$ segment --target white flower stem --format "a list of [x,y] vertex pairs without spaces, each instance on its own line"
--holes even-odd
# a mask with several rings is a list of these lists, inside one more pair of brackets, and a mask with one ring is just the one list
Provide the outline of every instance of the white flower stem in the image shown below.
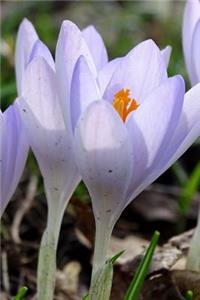
[[199,211],[197,226],[194,233],[193,237],[191,241],[190,247],[187,260],[186,268],[189,270],[200,272],[200,208]]
[[112,273],[113,271],[111,266],[106,263],[108,250],[109,249],[110,241],[111,236],[113,227],[108,226],[108,222],[101,222],[101,223],[97,221],[96,224],[95,247],[93,261],[93,266],[91,284],[89,294],[89,300],[109,300],[111,290],[112,282]]
[[37,300],[51,300],[53,299],[55,284],[56,262],[56,256],[58,240],[64,209],[57,207],[49,205],[47,224],[46,230],[44,231],[41,242],[39,253],[39,257],[37,275]]

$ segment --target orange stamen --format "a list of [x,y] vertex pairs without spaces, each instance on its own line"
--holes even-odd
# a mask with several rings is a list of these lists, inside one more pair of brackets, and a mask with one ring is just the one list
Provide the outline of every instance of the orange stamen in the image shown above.
[[130,94],[130,90],[128,89],[122,89],[114,95],[114,98],[113,105],[116,110],[119,114],[123,121],[125,122],[126,119],[129,113],[137,109],[139,105],[137,103],[135,99],[131,99]]

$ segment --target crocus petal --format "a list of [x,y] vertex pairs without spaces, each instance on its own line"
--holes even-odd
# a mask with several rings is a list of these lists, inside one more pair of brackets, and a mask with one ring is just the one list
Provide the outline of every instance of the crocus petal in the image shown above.
[[131,148],[126,128],[116,112],[106,101],[101,100],[91,104],[80,118],[75,131],[75,149],[77,162],[80,172],[93,200],[93,207],[97,220],[100,219],[111,218],[115,213],[116,208],[123,202],[132,171],[131,158]]
[[164,151],[167,146],[176,127],[181,113],[184,94],[184,82],[180,76],[176,76],[169,79],[155,90],[152,94],[150,94],[142,105],[135,111],[132,114],[127,121],[127,127],[132,144],[134,160],[134,172],[130,186],[129,194],[134,193],[135,190],[141,183],[154,169],[157,163],[162,157]]
[[48,48],[44,43],[39,40],[34,44],[28,63],[30,63],[35,57],[40,56],[44,58],[55,72],[55,64],[52,56],[51,53]]
[[160,167],[165,165],[170,165],[182,155],[191,145],[200,134],[200,83],[196,85],[185,94],[184,100],[183,107],[180,119],[170,142],[168,146],[163,154],[163,158],[160,163]]
[[118,58],[114,59],[108,63],[100,70],[98,74],[97,81],[99,85],[100,91],[101,89],[101,94],[103,95],[107,86],[109,83],[116,69],[119,65],[122,58]]
[[134,198],[163,173],[185,152],[200,135],[200,84],[198,84],[189,91],[185,95],[182,113],[177,127],[176,128],[173,136],[168,146],[163,153],[163,157],[158,163],[153,172],[148,175],[135,190],[131,196],[129,202]]
[[36,41],[38,40],[38,36],[32,24],[29,20],[25,19],[24,19],[20,25],[17,36],[16,44],[15,61],[16,78],[17,84],[17,90],[19,95],[21,94],[22,88],[22,82],[24,74],[25,69],[29,60],[32,49]]
[[189,74],[190,80],[192,85],[196,84],[198,82],[198,78],[197,80],[192,60],[192,43],[193,35],[196,24],[200,18],[200,2],[197,0],[188,0],[185,7],[183,23],[183,29],[182,33],[183,47],[185,59],[186,66]]
[[86,27],[82,32],[84,38],[88,46],[94,61],[97,71],[100,71],[104,65],[108,62],[108,58],[107,51],[102,38],[98,31],[96,30],[94,26],[90,25],[91,26]]
[[166,66],[167,67],[168,67],[170,59],[172,48],[171,46],[166,46],[162,51],[161,49],[161,54],[165,62]]
[[15,104],[11,106],[3,113],[0,112],[0,216],[2,215],[8,203],[15,191],[18,183],[23,172],[28,152],[28,145],[26,137],[24,128],[21,122],[17,108]]
[[95,79],[89,68],[85,59],[82,55],[78,60],[76,65],[75,68],[72,80],[71,95],[71,116],[73,131],[75,127],[78,119],[82,112],[86,109],[89,104],[101,98],[100,92]]
[[81,55],[85,57],[89,67],[96,78],[96,69],[91,56],[90,52],[81,32],[77,26],[73,23],[69,21],[64,21],[62,24],[57,44],[56,51],[56,57],[55,59],[57,80],[58,86],[59,96],[65,121],[68,128],[71,128],[70,107],[70,98],[71,82],[75,66],[77,61]]
[[192,42],[192,61],[194,69],[196,74],[196,78],[197,82],[200,82],[200,17],[199,20],[196,25],[194,30]]
[[166,66],[161,54],[160,50],[152,40],[148,40],[143,42],[138,45],[125,57],[121,61],[121,62],[114,73],[112,78],[108,86],[104,95],[104,98],[112,102],[114,98],[114,94],[118,91],[125,88],[130,89],[132,98],[135,98],[138,103],[142,103],[147,95],[167,78]]
[[37,159],[43,177],[48,198],[52,198],[57,199],[62,198],[63,204],[69,197],[74,190],[80,179],[75,164],[73,154],[73,144],[64,123],[62,112],[58,98],[56,79],[55,73],[46,61],[41,57],[36,57],[28,66],[25,75],[25,80],[23,93],[23,97],[18,103],[23,121],[25,126],[31,147]]

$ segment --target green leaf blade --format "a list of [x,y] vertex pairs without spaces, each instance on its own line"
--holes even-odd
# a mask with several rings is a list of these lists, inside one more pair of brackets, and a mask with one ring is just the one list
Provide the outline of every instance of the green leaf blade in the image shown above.
[[193,198],[195,194],[200,186],[200,163],[198,163],[194,169],[190,177],[186,183],[182,191],[179,201],[179,205],[181,212],[185,215],[187,212],[189,208]]
[[188,290],[186,294],[186,295],[185,299],[188,300],[193,300],[193,292],[190,290]]
[[144,281],[148,271],[154,252],[155,249],[157,245],[160,234],[158,231],[155,231],[150,244],[143,259],[140,264],[130,285],[126,293],[124,300],[137,300]]
[[25,297],[27,293],[28,289],[28,288],[24,286],[25,287],[21,287],[18,292],[17,295],[12,299],[15,300],[23,300]]

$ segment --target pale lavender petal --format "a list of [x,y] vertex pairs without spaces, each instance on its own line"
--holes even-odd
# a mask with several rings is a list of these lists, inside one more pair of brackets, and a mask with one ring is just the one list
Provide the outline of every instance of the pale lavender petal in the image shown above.
[[16,43],[15,58],[15,67],[16,75],[17,87],[18,95],[20,95],[22,90],[22,82],[24,74],[25,69],[29,60],[32,49],[35,43],[38,39],[38,36],[32,24],[29,20],[25,19],[21,22],[21,23],[18,31]]
[[161,54],[160,50],[152,40],[148,40],[141,43],[134,48],[127,56],[122,59],[113,75],[111,80],[104,94],[104,98],[109,100],[111,102],[113,101],[115,93],[122,89],[130,89],[132,98],[135,98],[138,103],[142,103],[148,94],[155,88],[161,84],[167,77],[166,66]]
[[196,81],[197,83],[200,82],[200,17],[199,20],[196,25],[194,30],[192,42],[192,61],[193,65],[196,75]]
[[132,200],[163,173],[187,150],[200,135],[200,83],[199,85],[194,86],[191,90],[187,92],[185,96],[184,101],[182,112],[178,125],[176,128],[171,140],[163,153],[162,159],[159,160],[152,173],[149,174],[134,191],[129,200],[129,202]]
[[184,94],[184,84],[183,79],[179,76],[174,76],[176,77],[170,78],[145,99],[145,102],[135,111],[129,117],[126,124],[132,144],[134,160],[134,173],[132,177],[132,181],[130,185],[129,194],[133,194],[137,188],[154,169],[158,162],[162,159],[163,153],[168,145],[176,127],[181,113]]
[[185,94],[182,112],[181,117],[170,142],[168,146],[165,150],[163,154],[163,158],[159,165],[160,167],[167,164],[170,165],[182,155],[191,145],[200,134],[200,83],[196,85]]
[[88,66],[86,61],[84,57],[82,55],[78,60],[75,67],[73,77],[72,79],[71,96],[70,96],[72,100],[71,103],[71,118],[73,131],[75,127],[80,115],[84,112],[88,105],[95,101],[102,98],[96,81]]
[[26,70],[25,77],[25,81],[23,93],[23,97],[18,103],[22,119],[26,128],[30,144],[39,164],[40,169],[43,176],[47,195],[54,198],[61,199],[63,204],[68,200],[74,190],[80,179],[74,160],[73,151],[73,142],[70,134],[66,128],[63,118],[62,111],[58,98],[57,86],[55,73],[43,57],[37,57],[31,61]]
[[77,163],[83,179],[87,186],[93,201],[93,208],[97,219],[111,218],[115,218],[116,211],[123,202],[132,171],[132,164],[130,163],[132,156],[130,142],[126,128],[115,110],[104,99],[91,104],[81,117],[75,131],[75,150]]
[[118,58],[114,59],[108,63],[99,71],[97,80],[99,85],[100,91],[101,89],[101,94],[103,95],[107,86],[109,83],[115,71],[119,64],[122,59],[123,58]]
[[108,58],[107,51],[102,38],[98,31],[96,30],[94,26],[91,25],[83,29],[82,33],[85,40],[88,46],[96,66],[97,71],[100,71],[104,65],[108,62]]
[[28,63],[30,63],[35,57],[40,56],[44,58],[55,72],[55,64],[51,53],[48,48],[42,41],[38,40],[34,45],[31,53],[30,56]]
[[71,82],[75,66],[77,61],[81,55],[85,57],[89,67],[96,78],[96,68],[93,62],[90,52],[81,32],[77,26],[73,23],[69,21],[63,21],[60,32],[56,49],[56,57],[55,61],[56,67],[56,75],[58,86],[59,97],[65,121],[68,128],[71,128],[70,107],[70,98]]
[[192,43],[193,35],[196,24],[200,18],[200,4],[199,0],[188,0],[185,7],[183,23],[182,37],[183,43],[183,47],[185,59],[186,66],[189,74],[190,80],[192,85],[196,84],[199,81],[197,80],[192,60]]
[[16,105],[14,104],[7,109],[4,113],[0,113],[0,216],[2,215],[7,205],[14,193],[23,172],[28,152],[28,145],[26,136],[24,128],[20,119],[18,111]]
[[166,46],[162,51],[161,49],[161,54],[165,62],[166,66],[167,67],[168,67],[170,59],[172,48],[171,46]]

